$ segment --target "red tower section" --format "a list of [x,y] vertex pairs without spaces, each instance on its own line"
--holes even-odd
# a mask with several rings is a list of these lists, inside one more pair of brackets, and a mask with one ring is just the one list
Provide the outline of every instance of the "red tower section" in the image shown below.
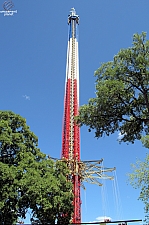
[[75,223],[81,223],[81,210],[80,187],[80,177],[78,173],[78,162],[80,162],[80,129],[75,123],[74,117],[78,114],[79,102],[79,71],[78,48],[78,33],[79,17],[76,13],[74,7],[68,17],[69,32],[68,43],[67,53],[66,74],[65,90],[64,107],[63,132],[62,137],[62,157],[68,160],[69,167],[72,172],[71,179],[73,186],[74,201],[73,199],[74,212],[72,222]]

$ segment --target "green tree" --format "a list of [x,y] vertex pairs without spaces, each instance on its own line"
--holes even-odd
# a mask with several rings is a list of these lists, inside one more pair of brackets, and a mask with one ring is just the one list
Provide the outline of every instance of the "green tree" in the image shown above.
[[136,139],[140,140],[143,133],[148,135],[149,131],[149,63],[149,40],[146,40],[146,33],[142,32],[142,34],[135,34],[133,37],[133,43],[132,47],[125,49],[120,50],[116,56],[115,54],[113,61],[102,64],[99,69],[95,72],[96,80],[96,97],[89,100],[88,104],[81,106],[79,112],[79,116],[75,119],[77,119],[78,124],[83,125],[89,126],[89,131],[95,128],[95,137],[99,138],[105,135],[109,135],[117,131],[124,135],[121,141],[133,143]]
[[72,189],[72,184],[66,179],[69,172],[65,163],[57,161],[57,162],[47,158],[46,155],[41,152],[38,147],[38,139],[26,124],[26,120],[19,115],[17,115],[10,111],[0,111],[0,224],[15,224],[18,218],[25,218],[29,208],[32,212],[32,216],[31,219],[32,223],[39,222],[37,223],[53,224],[57,218],[58,221],[62,220],[69,221],[73,210],[72,202],[73,198]]
[[[138,188],[140,189],[140,193],[139,200],[140,200],[144,203],[145,207],[144,207],[146,215],[145,218],[146,221],[149,221],[149,154],[146,154],[146,157],[144,161],[145,162],[141,162],[139,159],[135,164],[132,164],[132,173],[128,174],[130,183],[135,189]],[[143,144],[143,146],[149,149],[149,135],[147,135],[143,137],[142,136],[141,140]]]
[[144,203],[145,207],[144,206],[146,217],[145,215],[145,220],[148,221],[149,221],[149,154],[147,154],[147,155],[144,162],[142,162],[139,160],[135,163],[137,164],[132,164],[132,173],[127,175],[129,175],[129,180],[131,185],[135,188],[140,189],[139,201],[140,200]]
[[[33,215],[32,222],[35,222],[39,224],[54,224],[56,219],[57,219],[58,224],[60,222],[63,224],[68,224],[71,218],[73,210],[72,200],[73,200],[72,190],[72,186],[70,182],[68,182],[66,178],[68,174],[68,171],[67,166],[64,162],[58,161],[56,163],[47,161],[51,163],[47,166],[47,162],[44,162],[41,169],[41,174],[36,176],[37,177],[37,181],[32,180],[32,183],[30,187],[29,194],[34,201],[33,200],[30,206],[33,210]],[[38,183],[38,187],[37,185],[35,189],[34,182]],[[31,184],[30,183],[30,179],[28,179],[27,185]],[[25,180],[27,180],[26,177]]]
[[[132,47],[120,50],[116,56],[115,54],[113,61],[102,64],[95,73],[96,81],[96,97],[89,100],[88,104],[81,106],[79,112],[79,116],[75,119],[80,126],[85,125],[89,127],[90,132],[93,128],[95,131],[95,137],[99,138],[104,135],[108,136],[118,130],[122,135],[121,141],[134,143],[135,139],[141,140],[146,148],[149,148],[149,76],[149,40],[146,40],[146,33],[142,32],[142,34],[134,34]],[[138,161],[133,167],[133,173],[129,175],[130,181],[134,188],[141,188],[139,199],[143,201],[145,205],[146,219],[149,220],[149,156],[148,154],[144,162]],[[142,138],[143,134],[146,136]]]

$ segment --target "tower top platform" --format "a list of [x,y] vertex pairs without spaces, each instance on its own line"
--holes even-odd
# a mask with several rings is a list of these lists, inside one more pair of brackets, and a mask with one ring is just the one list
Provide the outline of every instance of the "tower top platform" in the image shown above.
[[68,24],[70,24],[72,20],[75,20],[78,25],[79,23],[79,17],[76,13],[76,12],[75,8],[71,8],[70,14],[68,16]]

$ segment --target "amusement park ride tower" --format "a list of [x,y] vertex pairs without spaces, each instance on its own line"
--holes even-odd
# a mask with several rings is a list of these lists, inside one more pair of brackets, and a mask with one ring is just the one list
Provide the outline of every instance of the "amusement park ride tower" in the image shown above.
[[69,178],[73,185],[73,192],[74,196],[73,203],[74,211],[71,223],[81,223],[81,207],[80,188],[84,184],[81,182],[85,181],[96,184],[100,186],[103,185],[97,179],[112,179],[112,177],[106,175],[105,172],[110,172],[115,169],[104,168],[100,165],[103,160],[85,161],[80,161],[80,130],[78,126],[75,122],[75,116],[78,115],[79,103],[79,70],[78,47],[78,34],[79,16],[75,14],[77,13],[73,7],[68,18],[69,31],[68,44],[67,54],[66,73],[65,89],[64,106],[63,131],[62,132],[62,151],[61,160],[66,161],[70,170],[70,174]]
[[[73,170],[73,166],[72,162],[76,161],[77,162],[81,161],[80,160],[80,132],[79,127],[75,124],[74,117],[78,114],[79,102],[79,71],[78,48],[78,31],[79,17],[80,16],[76,15],[75,9],[72,9],[71,13],[68,17],[69,32],[69,36],[67,54],[66,77],[65,89],[64,108],[63,134],[62,139],[62,157],[70,161],[69,166],[71,170]],[[81,214],[80,185],[81,183],[79,174],[78,174],[76,170],[72,175],[71,179],[73,184],[73,192],[75,197],[73,202],[74,208],[74,213],[75,217],[73,220],[74,224],[76,222],[80,222],[81,216]]]

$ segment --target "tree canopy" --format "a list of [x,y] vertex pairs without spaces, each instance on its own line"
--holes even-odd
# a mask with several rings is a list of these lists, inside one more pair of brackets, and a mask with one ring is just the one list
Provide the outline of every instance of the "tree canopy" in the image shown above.
[[[133,142],[136,140],[141,140],[146,148],[149,148],[149,40],[146,39],[146,33],[142,32],[141,34],[134,34],[132,46],[126,49],[122,49],[114,56],[113,61],[102,64],[95,73],[96,81],[96,94],[95,98],[89,99],[89,103],[80,107],[79,114],[76,118],[77,123],[81,126],[86,124],[89,128],[90,132],[93,128],[95,131],[95,137],[99,138],[106,134],[108,136],[119,130],[121,137],[120,141],[135,143]],[[135,188],[141,188],[139,199],[143,201],[145,205],[146,219],[149,222],[149,156],[148,153],[144,162],[139,161],[135,164],[132,165],[133,170],[132,174],[129,174],[130,182]]]
[[114,57],[113,61],[108,62],[104,63],[99,67],[95,73],[96,81],[96,97],[89,100],[88,104],[81,106],[79,111],[79,115],[76,119],[79,125],[85,125],[89,126],[89,131],[95,128],[95,137],[99,138],[105,135],[109,135],[115,132],[115,131],[119,131],[123,136],[121,141],[133,143],[136,139],[140,140],[143,133],[144,134],[149,134],[149,65],[149,40],[146,40],[146,33],[142,32],[141,34],[134,34],[132,47],[125,49],[121,49]]
[[130,183],[134,188],[138,188],[140,189],[140,193],[139,200],[140,200],[144,203],[145,207],[144,206],[145,212],[145,220],[148,221],[149,221],[149,154],[147,154],[147,155],[144,162],[142,162],[139,160],[135,163],[137,164],[132,164],[132,170],[133,170],[131,174],[129,174],[129,177]]
[[17,219],[21,218],[25,219],[28,209],[31,209],[31,219],[32,223],[41,224],[53,224],[55,220],[68,223],[71,217],[73,210],[72,202],[73,198],[71,182],[67,179],[69,172],[67,166],[64,162],[58,161],[54,162],[53,160],[47,158],[47,156],[40,151],[38,147],[38,139],[26,124],[26,120],[20,116],[10,111],[0,111],[0,224],[12,224],[16,223]]

